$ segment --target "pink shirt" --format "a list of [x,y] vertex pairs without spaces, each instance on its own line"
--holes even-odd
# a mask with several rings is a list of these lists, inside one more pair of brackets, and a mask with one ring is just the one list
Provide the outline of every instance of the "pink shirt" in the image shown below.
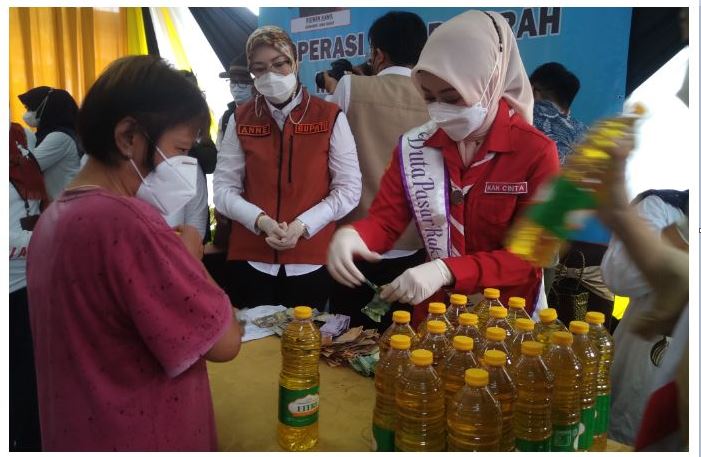
[[223,291],[208,280],[204,266],[189,254],[178,236],[152,207],[138,199],[118,196],[102,190],[92,189],[66,192],[47,209],[34,230],[28,253],[28,289],[36,365],[43,450],[49,451],[119,450],[124,451],[212,451],[217,449],[215,423],[204,356],[230,326],[232,317],[231,303]]

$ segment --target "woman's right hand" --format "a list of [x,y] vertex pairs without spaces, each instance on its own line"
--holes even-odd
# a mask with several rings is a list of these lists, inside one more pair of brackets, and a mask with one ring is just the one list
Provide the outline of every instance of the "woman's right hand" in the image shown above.
[[340,283],[348,287],[355,287],[360,286],[365,279],[364,275],[358,270],[353,261],[354,256],[358,256],[370,262],[377,262],[382,259],[381,255],[375,252],[369,250],[367,246],[355,229],[350,226],[345,226],[336,231],[330,243],[328,251],[327,268],[331,276]]

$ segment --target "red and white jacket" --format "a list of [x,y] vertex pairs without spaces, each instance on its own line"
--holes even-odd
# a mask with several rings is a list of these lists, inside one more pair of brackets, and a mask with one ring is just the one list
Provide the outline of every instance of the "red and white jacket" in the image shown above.
[[[519,114],[513,113],[502,98],[496,117],[488,134],[468,167],[463,166],[456,144],[439,128],[424,144],[441,150],[451,183],[451,195],[457,189],[461,190],[462,198],[450,199],[450,231],[453,256],[443,259],[455,278],[453,290],[468,294],[479,293],[486,287],[499,288],[505,304],[512,295],[526,298],[529,313],[533,312],[540,289],[542,270],[504,250],[504,239],[515,218],[531,201],[538,188],[559,170],[559,162],[555,143],[529,124]],[[382,179],[380,189],[369,211],[368,217],[352,224],[370,249],[381,253],[389,250],[408,224],[412,222],[413,213],[402,183],[400,151],[398,146],[394,152],[392,161]],[[415,307],[414,320],[421,320],[426,312],[426,303]],[[429,300],[445,300],[441,292]]]

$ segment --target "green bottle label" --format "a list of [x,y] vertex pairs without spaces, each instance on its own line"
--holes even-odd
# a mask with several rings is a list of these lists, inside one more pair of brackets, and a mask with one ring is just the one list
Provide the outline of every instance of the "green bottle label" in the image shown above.
[[610,407],[610,396],[608,395],[599,395],[596,400],[595,409],[594,436],[598,436],[607,432],[609,427]]
[[515,442],[515,446],[517,451],[526,452],[535,452],[542,451],[549,452],[551,449],[551,440],[550,438],[540,441],[532,441],[516,438]]
[[551,440],[551,452],[570,452],[575,451],[575,443],[579,429],[579,423],[575,424],[569,425],[553,425],[553,434]]
[[580,415],[581,420],[580,425],[580,432],[577,439],[576,446],[576,450],[589,450],[593,443],[595,416],[595,406],[590,408],[582,409]]
[[395,450],[394,445],[394,438],[395,434],[394,431],[379,427],[373,424],[372,428],[373,434],[372,447],[373,445],[373,451],[386,452],[390,452]]
[[282,424],[293,427],[303,427],[311,425],[318,421],[319,409],[319,385],[303,390],[291,390],[281,386],[279,388],[279,398],[278,419]]

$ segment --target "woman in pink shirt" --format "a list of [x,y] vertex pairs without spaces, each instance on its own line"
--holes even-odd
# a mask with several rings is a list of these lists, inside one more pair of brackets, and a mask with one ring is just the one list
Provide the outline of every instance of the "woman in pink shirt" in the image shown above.
[[201,262],[202,245],[196,228],[182,225],[173,231],[162,217],[180,209],[193,194],[197,163],[186,154],[210,120],[207,106],[198,89],[160,59],[149,56],[134,56],[116,60],[98,79],[85,97],[79,116],[79,134],[89,158],[84,168],[43,214],[34,231],[28,254],[28,292],[35,357],[43,449],[49,451],[164,451],[213,451],[218,447],[205,360],[225,362],[234,358],[240,348],[240,333],[227,295],[212,281]]

